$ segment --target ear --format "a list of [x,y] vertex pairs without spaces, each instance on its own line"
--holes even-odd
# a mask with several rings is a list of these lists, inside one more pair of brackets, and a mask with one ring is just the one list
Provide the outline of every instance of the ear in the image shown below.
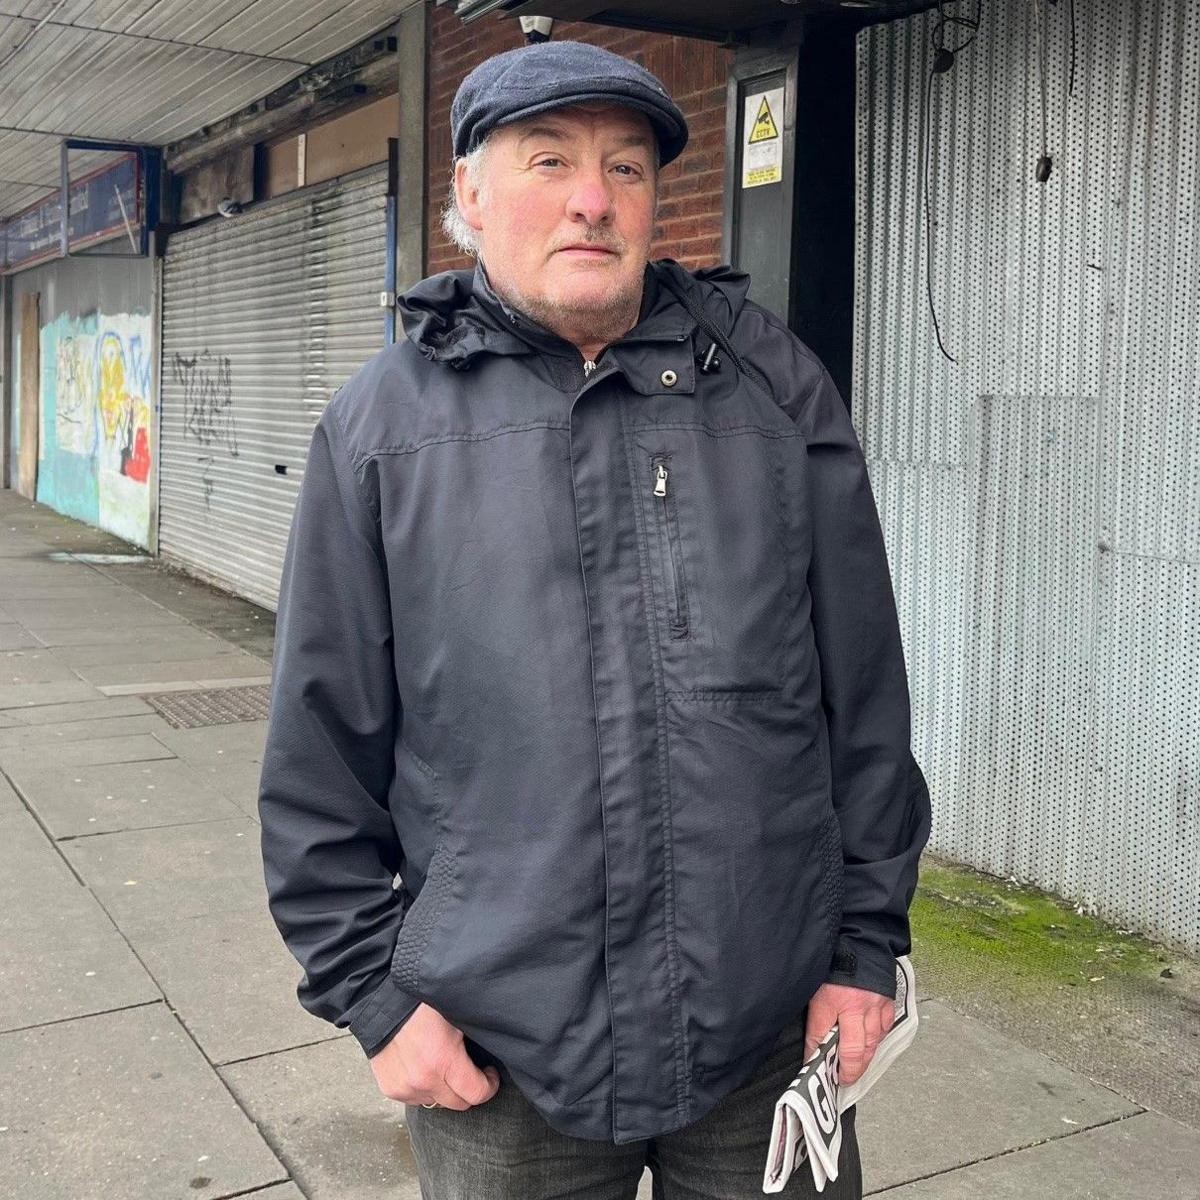
[[460,213],[468,225],[478,233],[482,228],[479,197],[480,193],[479,181],[474,181],[469,177],[465,160],[460,159],[455,165],[454,183],[456,199]]

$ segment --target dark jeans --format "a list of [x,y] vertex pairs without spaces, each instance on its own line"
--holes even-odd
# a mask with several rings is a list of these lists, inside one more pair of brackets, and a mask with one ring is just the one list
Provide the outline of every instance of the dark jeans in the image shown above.
[[[424,1200],[635,1200],[644,1168],[651,1168],[654,1200],[749,1200],[763,1196],[762,1183],[775,1103],[803,1064],[804,1013],[782,1031],[770,1056],[759,1070],[697,1122],[665,1135],[620,1145],[564,1135],[547,1126],[502,1068],[500,1088],[491,1100],[463,1111],[406,1104],[406,1117]],[[820,1200],[862,1200],[862,1175],[855,1129],[855,1107],[842,1113],[843,1136],[837,1179],[827,1184]],[[817,1197],[808,1161],[799,1165],[781,1194],[788,1197]]]

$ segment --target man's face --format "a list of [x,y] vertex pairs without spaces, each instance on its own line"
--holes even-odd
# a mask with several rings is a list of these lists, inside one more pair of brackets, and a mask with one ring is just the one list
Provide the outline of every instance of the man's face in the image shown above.
[[496,128],[488,143],[479,180],[470,180],[461,161],[456,170],[456,189],[462,217],[477,231],[480,255],[494,289],[551,328],[591,319],[601,323],[633,309],[635,320],[653,231],[657,184],[652,126],[643,113],[623,104],[590,103],[556,109]]

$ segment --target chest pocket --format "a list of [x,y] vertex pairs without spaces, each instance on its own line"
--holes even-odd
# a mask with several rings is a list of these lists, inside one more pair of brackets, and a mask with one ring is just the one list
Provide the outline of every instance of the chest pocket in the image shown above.
[[699,424],[634,427],[631,431],[631,480],[650,584],[647,606],[668,698],[697,700],[778,695],[786,687],[799,660],[797,642],[807,618],[805,588],[809,540],[804,501],[806,445],[797,431],[749,426],[718,429]]

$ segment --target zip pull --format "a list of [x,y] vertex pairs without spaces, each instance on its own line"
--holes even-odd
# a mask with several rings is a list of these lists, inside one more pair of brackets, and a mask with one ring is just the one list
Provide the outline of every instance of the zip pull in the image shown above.
[[665,497],[667,493],[667,485],[668,473],[665,464],[660,462],[656,465],[655,482],[653,493],[656,497]]
[[596,369],[596,365],[595,360],[585,359],[583,363],[585,378],[590,376],[592,372]]

